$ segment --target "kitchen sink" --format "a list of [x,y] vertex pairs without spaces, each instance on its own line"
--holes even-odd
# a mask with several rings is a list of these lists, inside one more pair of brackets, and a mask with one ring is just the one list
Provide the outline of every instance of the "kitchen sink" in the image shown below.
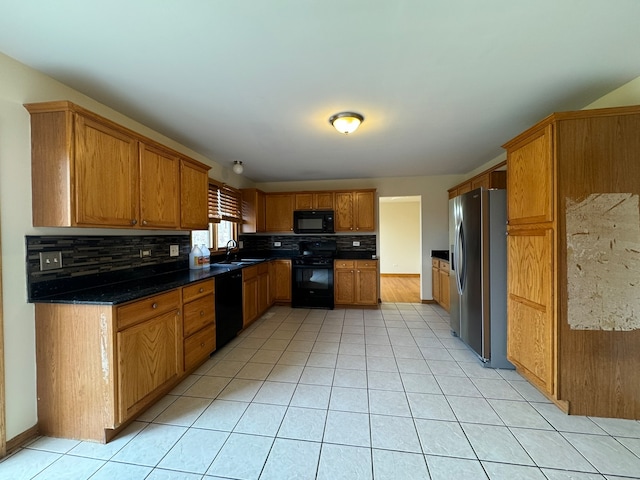
[[260,262],[264,260],[262,259],[242,259],[240,260],[233,260],[235,261],[226,260],[220,261],[212,264],[212,266],[218,265],[222,265],[222,266],[226,265],[245,266],[252,265],[258,262]]

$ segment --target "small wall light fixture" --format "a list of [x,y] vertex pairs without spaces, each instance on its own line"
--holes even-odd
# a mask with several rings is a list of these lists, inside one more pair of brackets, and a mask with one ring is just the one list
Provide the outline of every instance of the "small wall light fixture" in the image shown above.
[[232,168],[233,172],[239,175],[243,173],[244,168],[243,166],[243,162],[241,161],[235,160]]
[[360,125],[363,122],[364,118],[363,116],[357,113],[351,112],[342,112],[334,115],[329,118],[329,121],[338,132],[347,135],[354,132]]

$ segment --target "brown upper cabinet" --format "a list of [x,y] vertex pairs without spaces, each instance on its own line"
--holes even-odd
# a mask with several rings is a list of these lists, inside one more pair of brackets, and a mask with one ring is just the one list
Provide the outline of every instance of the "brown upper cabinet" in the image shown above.
[[270,193],[265,196],[265,223],[267,232],[293,232],[293,215],[295,198],[295,194],[291,193]]
[[143,226],[173,229],[179,225],[180,217],[180,186],[179,179],[180,161],[178,157],[170,152],[156,147],[147,145],[141,142],[139,146],[140,170],[140,216]]
[[242,203],[242,233],[262,233],[266,231],[265,206],[265,194],[263,191],[253,188],[246,189],[241,189]]
[[293,232],[293,210],[335,210],[335,232],[346,231],[358,231],[362,232],[375,231],[375,190],[331,191],[291,192],[284,192],[266,193],[256,189],[242,189],[243,233],[280,232]]
[[180,228],[190,230],[206,230],[208,227],[208,172],[209,168],[199,163],[188,159],[180,158],[180,181],[181,215]]
[[336,232],[343,231],[375,231],[375,190],[359,190],[355,191],[345,191],[335,192],[335,228]]
[[505,170],[496,170],[503,167],[507,162],[503,162],[495,166],[448,190],[450,199],[463,194],[480,187],[487,189],[503,189],[507,188],[507,175]]
[[300,192],[295,194],[295,210],[334,210],[334,193],[330,191],[322,191],[320,192]]
[[[32,154],[32,192],[33,226],[56,226],[177,229],[206,228],[207,172],[210,168],[194,160],[188,159],[169,149],[70,102],[60,101],[25,105],[31,116]],[[190,169],[198,170],[198,181],[194,180]]]

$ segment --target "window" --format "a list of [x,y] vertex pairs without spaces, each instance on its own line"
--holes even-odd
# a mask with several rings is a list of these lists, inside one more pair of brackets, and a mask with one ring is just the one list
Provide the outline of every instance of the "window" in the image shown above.
[[[209,214],[208,248],[212,251],[218,251],[225,250],[229,240],[238,240],[238,225],[241,221],[241,196],[238,190],[226,185],[210,181],[209,186],[208,206]],[[196,237],[192,235],[192,241]]]

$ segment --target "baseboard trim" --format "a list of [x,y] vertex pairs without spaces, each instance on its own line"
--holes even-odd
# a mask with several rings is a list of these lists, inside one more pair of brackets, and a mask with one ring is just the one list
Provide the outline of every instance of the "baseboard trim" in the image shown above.
[[434,300],[433,299],[429,300],[424,300],[424,298],[421,302],[421,303],[426,304],[435,304],[438,303]]
[[386,273],[382,274],[381,272],[380,277],[396,277],[415,278],[420,278],[420,274],[413,274],[397,273],[389,274],[391,273]]
[[32,427],[6,442],[6,451],[7,455],[11,453],[18,448],[37,437],[39,433],[37,424]]

